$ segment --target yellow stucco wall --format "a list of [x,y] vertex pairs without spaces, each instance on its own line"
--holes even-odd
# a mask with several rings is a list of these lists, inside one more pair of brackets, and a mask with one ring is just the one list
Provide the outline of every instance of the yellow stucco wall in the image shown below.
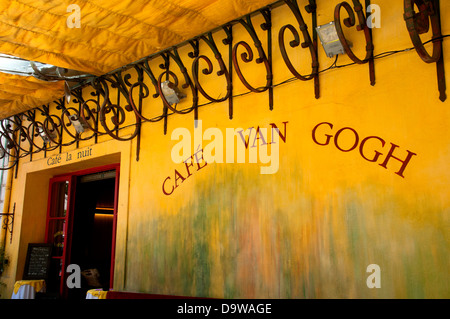
[[[262,162],[226,163],[192,164],[188,172],[185,164],[174,163],[171,156],[172,148],[180,142],[170,138],[176,128],[187,128],[194,137],[193,114],[169,116],[167,136],[163,134],[163,122],[144,123],[142,127],[140,158],[136,161],[136,140],[122,143],[103,136],[94,148],[94,158],[119,153],[121,170],[120,200],[118,238],[114,289],[125,291],[224,298],[449,298],[449,250],[450,174],[447,168],[450,160],[450,103],[438,100],[435,65],[424,64],[414,50],[375,60],[376,86],[369,85],[368,65],[355,65],[321,73],[321,98],[316,100],[313,93],[313,82],[293,81],[274,88],[274,111],[269,110],[267,93],[254,93],[234,98],[234,118],[228,120],[228,102],[212,104],[198,109],[203,131],[218,127],[225,137],[226,128],[254,128],[250,140],[252,145],[257,127],[267,129],[266,141],[272,140],[272,123],[278,127],[284,138],[279,140],[279,170],[274,174],[261,174]],[[14,180],[12,201],[18,203],[13,245],[8,246],[13,262],[1,280],[7,283],[6,294],[10,292],[23,267],[23,254],[27,240],[39,240],[44,232],[31,235],[22,219],[27,213],[21,201],[26,195],[25,203],[43,190],[27,188],[27,172],[49,174],[48,155],[36,154],[32,163],[19,165],[19,177]],[[379,1],[381,12],[381,28],[373,30],[376,54],[386,51],[404,49],[412,46],[403,18],[403,4],[399,1]],[[278,46],[274,46],[273,58],[274,84],[292,77],[281,58]],[[283,24],[295,22],[287,7],[273,9],[274,40]],[[318,25],[332,21],[334,7],[339,1],[318,1]],[[369,289],[366,283],[370,264],[379,264],[381,271],[381,288]],[[441,1],[443,34],[450,34],[450,3]],[[244,72],[253,82],[263,84],[261,67],[252,65]],[[404,160],[409,152],[414,153],[399,177],[402,162],[392,157],[382,166],[393,144],[397,145],[392,155]],[[310,73],[310,59],[304,49],[297,57],[304,73]],[[450,41],[445,39],[444,46],[447,79],[450,79]],[[224,92],[224,83],[216,78],[208,84],[210,91]],[[320,70],[333,63],[319,46]],[[350,37],[360,55],[363,35],[351,32]],[[234,94],[246,91],[234,74]],[[73,168],[67,163],[55,164],[59,173]],[[161,103],[144,99],[144,109]],[[238,40],[244,29],[236,27],[233,33]],[[350,62],[347,56],[339,56],[339,65]],[[63,148],[63,155],[75,151],[75,146]],[[344,152],[337,148],[350,149],[358,136],[355,150]],[[361,155],[360,146],[363,139],[375,136],[366,142]],[[192,140],[191,156],[198,148]],[[81,143],[80,148],[92,145],[92,141]],[[213,142],[204,138],[203,148]],[[367,161],[375,156],[381,153],[375,162]],[[230,152],[224,142],[223,153]],[[263,144],[260,134],[256,144]]]

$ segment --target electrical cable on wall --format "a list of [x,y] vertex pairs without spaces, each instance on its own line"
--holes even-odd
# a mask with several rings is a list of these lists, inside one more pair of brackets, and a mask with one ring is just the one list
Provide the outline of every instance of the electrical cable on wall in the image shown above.
[[[405,49],[399,50],[386,51],[373,56],[374,59],[380,59],[388,57],[399,53],[408,52],[415,49],[414,47],[410,47]],[[328,67],[318,72],[320,74],[334,69],[338,69],[347,67],[357,64],[354,62],[342,65],[337,65],[338,58],[337,54],[334,62]],[[273,88],[282,85],[295,81],[299,81],[296,77],[292,77],[288,79],[276,84],[272,85]],[[425,45],[429,43],[444,39],[445,38],[450,37],[450,34],[448,34],[422,43]],[[232,96],[233,98],[247,95],[254,92],[250,91],[240,93]],[[203,107],[215,103],[214,100],[206,103],[198,105],[197,107]],[[132,124],[127,126],[121,127],[119,130],[125,129],[126,128],[135,126],[137,124]],[[162,116],[161,115],[153,118],[148,121],[142,120],[142,123],[146,122],[150,122],[150,120],[156,119]],[[167,116],[172,115],[177,113],[172,112],[167,114]],[[180,110],[183,111],[190,109],[188,108]],[[314,74],[310,74],[307,76],[311,76]]]

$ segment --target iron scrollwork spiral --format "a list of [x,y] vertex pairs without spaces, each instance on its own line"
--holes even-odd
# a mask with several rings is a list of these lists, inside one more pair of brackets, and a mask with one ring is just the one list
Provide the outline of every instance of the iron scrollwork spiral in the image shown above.
[[198,94],[191,79],[185,66],[178,52],[178,48],[173,48],[173,51],[171,50],[166,51],[165,56],[166,61],[173,60],[177,65],[184,78],[185,83],[181,85],[181,88],[184,89],[190,88],[192,95],[192,106],[184,109],[177,109],[178,103],[170,103],[163,92],[162,88],[163,78],[166,80],[172,79],[175,87],[178,87],[179,83],[178,77],[174,72],[169,69],[169,64],[159,65],[164,71],[158,76],[157,83],[158,93],[162,100],[165,106],[172,111],[177,114],[186,114],[191,112],[197,107],[198,103]]
[[[439,98],[443,103],[446,99],[446,86],[444,65],[441,28],[440,11],[440,7],[439,0],[404,0],[404,17],[409,34],[416,51],[422,60],[427,63],[436,63],[437,70],[438,86],[440,94]],[[428,33],[430,26],[431,23],[432,35],[432,41],[433,45],[432,54],[428,53],[420,37],[420,34]],[[418,14],[414,10],[415,4],[419,10]]]
[[198,44],[193,43],[194,48],[194,52],[191,52],[190,57],[194,59],[192,65],[192,69],[193,79],[196,87],[205,98],[211,102],[221,102],[226,100],[232,95],[232,90],[231,77],[220,52],[216,45],[211,32],[206,36],[201,36],[199,39],[205,42],[211,50],[218,63],[220,69],[216,72],[217,76],[224,76],[226,83],[226,94],[221,97],[215,98],[208,94],[201,84],[199,78],[198,74],[200,61],[204,61],[207,65],[207,67],[201,70],[204,75],[211,75],[213,72],[213,64],[211,60],[208,56],[204,55],[200,55],[198,52]]
[[240,41],[235,44],[233,48],[232,53],[233,65],[240,80],[246,88],[252,92],[259,93],[267,91],[268,89],[272,87],[272,81],[273,77],[270,63],[264,50],[261,42],[253,26],[250,16],[247,16],[246,20],[241,19],[237,21],[247,30],[253,41],[258,54],[258,56],[254,61],[258,64],[264,64],[266,71],[266,83],[264,86],[255,88],[248,82],[243,74],[239,64],[238,56],[237,52],[239,47],[243,47],[245,51],[240,55],[241,59],[244,63],[248,63],[254,60],[254,54],[249,44],[244,41]]
[[[297,0],[285,0],[285,2],[293,13],[299,25],[299,30],[301,31],[304,41],[300,42],[300,34],[294,26],[290,24],[285,25],[280,29],[278,39],[281,54],[284,61],[290,72],[298,79],[302,81],[308,81],[314,79],[315,81],[315,97],[320,98],[318,71],[319,71],[319,65],[317,53],[317,43],[314,43],[308,30],[308,27],[304,20],[298,5]],[[286,31],[288,31],[293,35],[294,39],[288,43],[293,48],[300,46],[304,49],[310,49],[312,72],[308,75],[301,75],[296,69],[290,59],[286,49],[285,36]],[[315,22],[316,8],[315,1],[310,1],[310,5],[306,6],[306,10],[313,15],[313,21]],[[315,32],[315,23],[313,24],[313,32]]]
[[[99,118],[101,125],[107,134],[114,139],[121,141],[127,141],[135,138],[139,131],[139,125],[132,125],[138,123],[138,117],[129,105],[122,106],[118,103],[111,103],[108,82],[104,79],[100,78],[93,83],[93,87],[100,96],[103,101],[99,108]],[[134,127],[134,131],[130,134],[125,135],[121,134],[122,126],[126,124],[127,114],[130,114],[132,121],[130,124]]]
[[[369,63],[370,81],[371,85],[375,85],[374,61],[373,62],[374,48],[371,31],[366,22],[365,9],[358,0],[353,0],[353,5],[355,13],[348,2],[341,2],[335,7],[334,20],[337,33],[340,41],[346,53],[352,61],[358,64],[364,64]],[[346,27],[351,28],[358,22],[356,26],[357,31],[363,31],[364,33],[366,44],[366,56],[362,59],[356,56],[352,50],[349,43],[346,38],[341,23],[341,11],[342,7],[346,10],[348,17],[343,20]],[[358,20],[356,22],[355,12],[357,16]]]
[[28,127],[28,136],[31,136],[31,144],[40,151],[52,151],[56,149],[61,146],[62,142],[62,123],[61,118],[54,114],[50,114],[49,106],[44,104],[41,108],[37,108],[36,112],[40,113],[41,117],[41,120],[37,120],[34,116],[27,119],[30,121],[30,125]]
[[16,155],[18,151],[17,149],[17,145],[14,140],[15,132],[21,133],[20,131],[24,129],[19,125],[15,125],[13,120],[18,118],[15,116],[10,119],[6,119],[0,122],[1,123],[0,138],[0,159],[5,165],[5,161],[9,161],[7,165],[0,167],[0,170],[7,170],[12,168],[16,166],[18,162]]

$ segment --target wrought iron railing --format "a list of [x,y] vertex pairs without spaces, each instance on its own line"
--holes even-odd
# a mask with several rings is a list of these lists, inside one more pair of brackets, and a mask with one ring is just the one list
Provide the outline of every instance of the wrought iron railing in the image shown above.
[[[72,101],[68,103],[64,97],[56,101],[56,108],[45,105],[0,121],[0,157],[10,155],[10,165],[2,169],[16,168],[20,158],[28,156],[32,160],[34,154],[40,152],[63,151],[63,147],[90,140],[96,143],[99,137],[106,135],[114,139],[123,141],[137,139],[137,160],[139,156],[141,126],[143,122],[164,122],[164,135],[167,131],[168,118],[172,114],[194,113],[194,119],[198,119],[200,107],[213,103],[228,102],[228,117],[233,119],[233,99],[237,96],[234,90],[233,73],[249,93],[259,94],[267,91],[269,109],[273,109],[273,97],[274,93],[272,53],[274,46],[273,41],[272,11],[280,6],[287,6],[292,13],[296,26],[289,24],[283,25],[278,31],[278,48],[285,65],[296,80],[314,82],[314,98],[320,98],[320,75],[318,55],[316,0],[309,0],[303,10],[297,0],[282,0],[227,24],[218,29],[208,32],[179,45],[169,48],[115,71],[96,78],[71,90]],[[443,38],[440,27],[439,0],[404,0],[404,18],[415,49],[425,62],[437,64],[440,99],[446,100],[442,45]],[[356,64],[368,64],[370,84],[375,86],[375,69],[374,60],[382,55],[375,56],[371,30],[366,23],[366,8],[371,2],[366,0],[364,6],[357,0],[353,0],[352,5],[348,2],[341,2],[335,7],[334,17],[337,33],[349,58]],[[350,47],[343,31],[343,27],[354,28],[364,34],[366,53],[364,58],[357,57]],[[246,78],[242,66],[249,63],[255,63],[265,68],[264,85],[257,87]],[[298,71],[289,54],[293,50],[307,50],[311,61],[311,73],[305,75]],[[161,86],[168,80],[173,88],[180,88],[187,97],[181,104],[169,101]],[[225,91],[214,95],[207,89],[201,79],[214,74],[218,77],[214,81],[222,81]],[[430,20],[433,33],[433,55],[428,55],[418,35],[428,31]],[[234,41],[233,30],[240,24],[251,41]],[[160,101],[160,106],[148,105],[151,99]],[[256,17],[263,23],[255,27]],[[287,44],[287,32],[293,39]],[[414,4],[419,8],[420,12],[414,13]],[[155,113],[155,107],[160,110],[156,116],[149,115]],[[163,61],[156,68],[154,61]],[[342,17],[343,8],[347,17]],[[222,43],[219,48],[219,36]],[[202,64],[207,66],[200,70]]]

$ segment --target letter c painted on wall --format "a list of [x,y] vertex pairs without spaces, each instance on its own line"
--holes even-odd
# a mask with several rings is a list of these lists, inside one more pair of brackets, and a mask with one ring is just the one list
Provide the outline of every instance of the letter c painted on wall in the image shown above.
[[174,190],[174,186],[172,186],[172,188],[170,192],[171,193],[166,192],[164,187],[167,180],[170,179],[169,175],[164,181],[162,185],[162,190],[165,195],[170,195],[172,194]]

